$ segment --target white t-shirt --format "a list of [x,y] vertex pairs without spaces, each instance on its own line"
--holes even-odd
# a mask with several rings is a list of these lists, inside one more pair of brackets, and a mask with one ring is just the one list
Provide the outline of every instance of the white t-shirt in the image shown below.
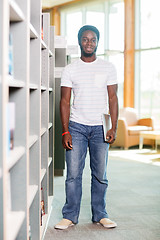
[[73,96],[73,100],[71,108],[70,120],[81,124],[93,126],[96,125],[102,125],[102,113],[108,113],[108,98],[107,85],[117,84],[117,76],[115,68],[113,64],[105,60],[96,57],[96,60],[90,63],[82,61],[83,60],[79,59],[72,63],[66,66],[63,71],[61,81],[61,86],[69,87],[72,88]]

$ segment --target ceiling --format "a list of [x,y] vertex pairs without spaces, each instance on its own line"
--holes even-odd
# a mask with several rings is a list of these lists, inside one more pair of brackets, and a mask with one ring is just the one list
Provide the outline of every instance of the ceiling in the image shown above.
[[42,6],[43,10],[45,8],[50,8],[63,4],[74,1],[76,0],[42,0]]

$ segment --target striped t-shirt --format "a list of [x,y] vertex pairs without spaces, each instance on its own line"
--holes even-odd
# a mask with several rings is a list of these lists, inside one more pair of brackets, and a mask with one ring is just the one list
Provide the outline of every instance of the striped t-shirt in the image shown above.
[[108,113],[108,98],[107,85],[117,84],[117,76],[115,68],[113,64],[105,60],[96,57],[96,60],[92,62],[85,62],[79,59],[72,63],[66,66],[63,71],[61,81],[61,86],[69,87],[72,88],[73,97],[73,101],[71,107],[70,120],[81,124],[93,126],[94,125],[102,125],[102,113]]

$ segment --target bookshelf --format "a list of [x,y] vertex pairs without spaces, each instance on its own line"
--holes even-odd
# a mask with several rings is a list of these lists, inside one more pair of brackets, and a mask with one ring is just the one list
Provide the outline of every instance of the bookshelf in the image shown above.
[[[54,71],[55,58],[54,47],[54,27],[50,26],[50,17],[48,13],[41,13],[41,1],[17,0],[2,0],[0,3],[0,20],[2,24],[0,26],[0,123],[0,200],[0,234],[0,239],[11,240],[17,239],[24,240],[28,239],[31,233],[32,240],[43,239],[47,225],[47,221],[51,211],[51,205],[53,197],[54,157],[54,137],[55,94]],[[41,205],[42,195],[44,200],[45,214],[41,219]],[[43,18],[43,41],[41,37],[42,16]]]
[[55,102],[56,108],[55,113],[56,111],[55,118],[55,152],[54,156],[55,162],[55,167],[54,172],[56,176],[63,176],[65,167],[65,153],[64,149],[62,145],[62,128],[61,124],[60,113],[59,104],[61,96],[60,95],[60,91],[61,75],[63,70],[67,63],[66,48],[67,50],[67,42],[64,36],[55,36],[55,88],[56,92],[55,97]]

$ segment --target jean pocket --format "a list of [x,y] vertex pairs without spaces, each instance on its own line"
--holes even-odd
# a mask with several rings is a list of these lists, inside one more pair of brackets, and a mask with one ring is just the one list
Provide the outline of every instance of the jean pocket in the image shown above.
[[84,131],[83,130],[83,128],[81,124],[71,121],[69,123],[69,129],[70,133],[75,133]]
[[74,127],[76,123],[77,122],[69,121],[69,127]]

